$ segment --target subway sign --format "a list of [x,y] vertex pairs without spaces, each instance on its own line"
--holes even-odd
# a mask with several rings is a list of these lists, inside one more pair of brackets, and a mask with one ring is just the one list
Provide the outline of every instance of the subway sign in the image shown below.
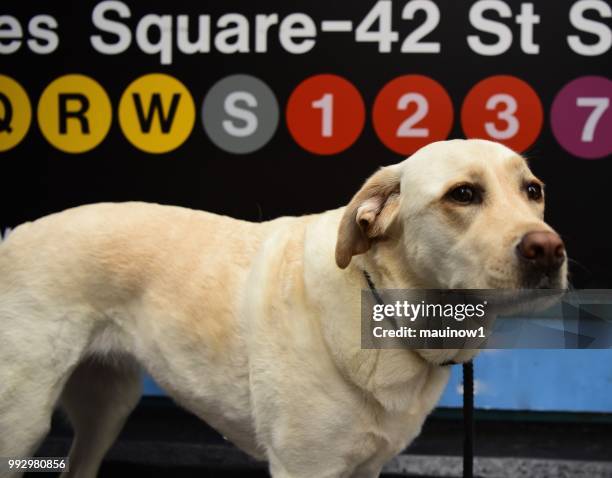
[[[118,101],[117,117],[123,135],[134,146],[146,153],[167,153],[181,146],[189,136],[197,121],[215,146],[229,153],[244,154],[255,152],[272,139],[279,123],[279,102],[272,90],[262,79],[246,74],[232,75],[218,80],[205,95],[201,105],[196,105],[189,89],[178,78],[162,73],[150,73],[136,79],[128,85]],[[357,141],[366,123],[366,105],[357,87],[345,78],[332,74],[317,74],[305,79],[294,88],[283,109],[287,128],[297,145],[314,154],[329,155],[341,153]],[[425,75],[404,75],[393,79],[382,87],[371,106],[373,128],[382,143],[395,153],[407,155],[430,142],[447,139],[455,117],[452,100],[442,84]],[[517,151],[526,151],[535,141],[542,130],[544,114],[542,104],[535,90],[521,78],[508,75],[494,75],[481,80],[468,91],[461,106],[461,127],[467,137],[485,138],[503,143]],[[96,147],[107,135],[114,115],[110,98],[102,86],[93,78],[80,74],[68,74],[53,80],[43,91],[35,111],[40,130],[50,145],[66,153],[84,153]],[[612,88],[612,81],[602,76],[584,76],[570,81],[557,94],[550,108],[552,132],[561,147],[583,159],[597,159],[612,153],[612,114],[608,113]],[[0,74],[0,101],[4,111],[0,123],[1,137],[0,150],[6,150],[17,145],[28,131],[33,110],[26,92],[16,79]]]
[[456,137],[479,137],[501,142],[526,155],[536,173],[547,183],[548,220],[560,231],[576,264],[572,274],[577,287],[612,287],[607,221],[601,221],[612,171],[612,4],[604,0],[468,0],[384,0],[368,2],[246,1],[221,2],[97,0],[46,2],[5,0],[0,7],[0,229],[78,204],[102,201],[145,200],[186,206],[258,221],[283,215],[317,212],[344,204],[376,167],[397,162],[429,142]]
[[[382,85],[372,104],[366,106],[358,86],[342,76],[329,73],[309,76],[295,86],[283,108],[285,124],[294,141],[309,153],[327,155],[342,153],[357,141],[366,123],[366,110],[371,111],[371,126],[382,143],[396,153],[408,155],[429,142],[448,138],[456,116],[465,135],[499,141],[521,152],[533,145],[543,127],[544,111],[538,92],[519,76],[491,75],[481,79],[464,95],[459,116],[444,85],[429,76],[417,74],[401,75]],[[198,91],[197,86],[188,87],[176,76],[155,72],[135,78],[115,101],[117,112],[113,115],[112,101],[97,79],[78,73],[62,75],[45,86],[35,111],[40,130],[49,144],[66,153],[85,153],[104,140],[115,115],[126,140],[145,153],[165,153],[175,150],[189,137],[197,121],[215,145],[228,153],[246,154],[255,152],[272,139],[279,123],[279,100],[263,79],[245,73],[219,78],[208,92]],[[358,22],[337,19],[316,21],[307,13],[224,13],[216,17],[201,12],[196,15],[149,13],[136,18],[128,4],[115,0],[106,0],[93,5],[90,18],[93,31],[85,40],[95,55],[124,55],[132,48],[140,55],[152,55],[160,65],[172,65],[176,55],[194,56],[194,61],[204,61],[210,52],[228,55],[251,54],[264,55],[275,50],[297,56],[312,52],[332,34],[345,34],[354,45],[357,56],[364,47],[383,55],[396,51],[402,55],[441,55],[444,42],[426,40],[441,23],[442,9],[432,0],[412,0],[404,3],[399,21],[422,19],[420,23],[401,38],[394,25],[392,0],[376,1]],[[548,112],[556,141],[569,152],[584,159],[605,157],[612,152],[612,111],[610,105],[612,82],[604,76],[589,75],[571,79],[557,92]],[[474,54],[486,57],[505,55],[515,41],[522,55],[540,55],[541,47],[536,40],[536,29],[543,20],[530,2],[512,5],[501,0],[479,0],[469,7],[467,24],[471,29],[462,38]],[[570,5],[567,15],[567,32],[559,46],[574,55],[593,57],[610,55],[612,35],[606,21],[612,14],[609,3],[596,0],[579,0]],[[60,48],[60,21],[50,13],[33,14],[23,25],[17,16],[0,16],[0,54],[11,55],[24,48],[34,55],[52,55]],[[0,78],[0,102],[4,113],[0,123],[0,151],[17,146],[29,129],[32,107],[27,93],[16,79],[2,74]],[[518,25],[516,39],[512,29],[502,19]],[[588,43],[580,34],[592,37]],[[486,43],[482,35],[494,38]],[[196,105],[193,96],[204,101]]]

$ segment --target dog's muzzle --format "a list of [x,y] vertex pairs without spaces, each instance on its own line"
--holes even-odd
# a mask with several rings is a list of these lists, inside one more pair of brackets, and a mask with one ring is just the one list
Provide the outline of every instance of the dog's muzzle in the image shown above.
[[554,288],[560,281],[560,275],[562,266],[566,259],[565,247],[563,242],[559,235],[552,231],[533,231],[525,234],[516,247],[516,251],[522,271],[524,286],[526,288]]

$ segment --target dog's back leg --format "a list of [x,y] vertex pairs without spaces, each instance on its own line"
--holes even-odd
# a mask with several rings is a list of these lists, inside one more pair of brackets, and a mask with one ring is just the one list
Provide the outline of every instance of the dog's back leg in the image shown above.
[[104,358],[91,357],[79,364],[67,382],[60,400],[61,406],[65,410],[74,429],[75,434],[70,453],[70,470],[61,477],[94,478],[105,455],[120,432],[128,416],[137,403],[141,395],[141,370],[137,363],[128,356]]
[[[20,458],[32,456],[49,430],[54,403],[49,399],[50,395],[46,384],[32,382],[29,387],[20,387],[14,390],[3,390],[9,393],[0,393],[0,456]],[[11,474],[5,474],[0,469],[0,477],[13,476],[21,476],[21,473]],[[0,384],[0,389],[4,386]]]
[[[11,310],[0,308],[0,456],[9,457],[25,457],[33,455],[50,428],[51,416],[65,384],[81,353],[85,346],[85,333],[72,333],[69,324],[59,320],[43,321],[30,307],[16,308]],[[3,295],[0,286],[0,306],[10,304]]]

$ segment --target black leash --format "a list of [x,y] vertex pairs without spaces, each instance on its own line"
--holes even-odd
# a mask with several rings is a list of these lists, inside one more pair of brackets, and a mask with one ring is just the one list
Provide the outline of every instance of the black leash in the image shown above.
[[[474,428],[474,393],[473,370],[473,361],[463,363],[462,367],[463,375],[463,421],[464,431],[463,454],[463,478],[473,478]],[[384,305],[384,301],[377,290],[368,272],[364,270],[363,273],[369,288],[377,304]],[[455,362],[442,363],[441,366],[451,365]],[[397,329],[397,324],[394,317],[394,325]]]
[[463,377],[463,420],[464,432],[463,455],[463,478],[473,478],[474,430],[474,403],[473,362],[469,361],[462,365]]

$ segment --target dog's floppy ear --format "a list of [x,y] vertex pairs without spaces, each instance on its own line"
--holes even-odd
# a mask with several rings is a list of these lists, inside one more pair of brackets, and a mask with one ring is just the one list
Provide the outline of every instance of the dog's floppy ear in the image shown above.
[[384,167],[368,179],[363,186],[355,195],[347,206],[339,226],[335,255],[337,265],[343,269],[348,266],[353,255],[361,254],[369,250],[372,240],[382,238],[397,215],[399,207],[400,175],[396,168],[390,167]]

